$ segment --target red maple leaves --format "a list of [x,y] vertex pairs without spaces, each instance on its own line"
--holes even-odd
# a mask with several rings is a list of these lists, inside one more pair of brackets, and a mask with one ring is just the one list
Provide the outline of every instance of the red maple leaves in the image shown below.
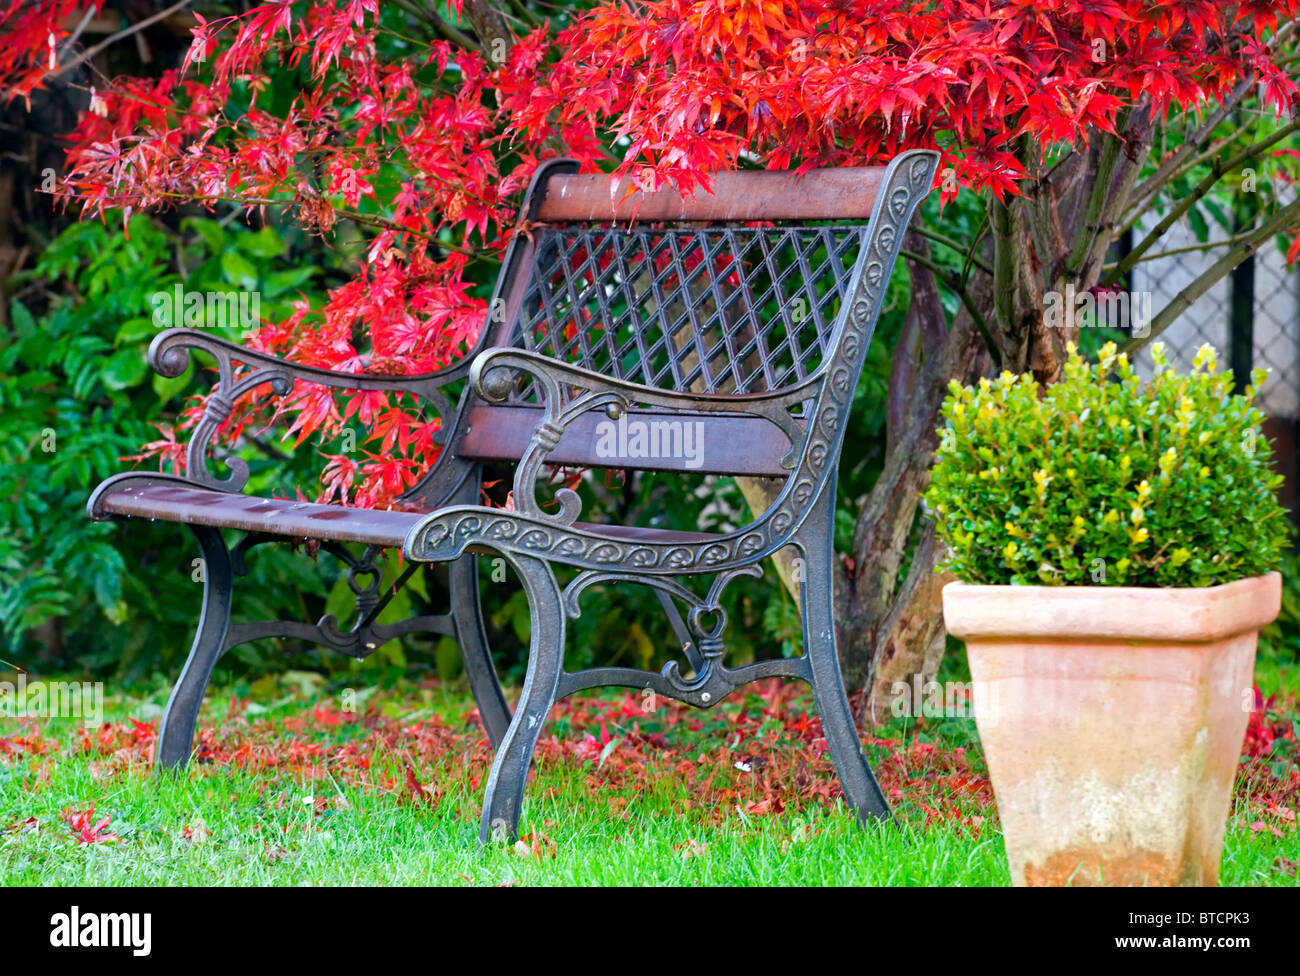
[[[652,0],[636,4],[598,3],[559,32],[545,25],[515,40],[499,63],[440,39],[393,44],[392,19],[406,15],[372,0],[273,1],[239,15],[199,21],[183,68],[153,81],[123,78],[101,92],[73,134],[62,198],[99,217],[109,208],[160,209],[188,202],[269,208],[316,234],[331,235],[339,220],[353,220],[372,236],[356,275],[317,309],[301,306],[283,321],[266,323],[249,345],[312,365],[354,372],[428,372],[450,363],[474,341],[487,318],[484,263],[498,262],[513,222],[516,200],[539,161],[561,149],[588,168],[609,168],[609,144],[636,187],[708,188],[708,173],[753,157],[772,167],[872,163],[919,145],[944,151],[944,197],[964,188],[1000,196],[1017,192],[1028,157],[1112,129],[1120,113],[1135,108],[1160,115],[1220,98],[1245,77],[1258,80],[1266,102],[1281,112],[1296,108],[1298,88],[1270,49],[1279,24],[1294,19],[1300,0],[1254,0],[1230,5],[1203,0],[795,0]],[[326,391],[299,384],[284,402],[247,396],[222,432],[231,441],[252,418],[285,420],[294,439],[331,439],[351,419],[363,425],[366,440],[356,456],[331,456],[324,475],[324,495],[387,506],[433,462],[435,422],[393,396]],[[85,4],[70,0],[2,0],[7,40],[0,54],[0,83],[7,98],[24,97],[47,77],[50,48],[67,38]],[[272,72],[293,72],[297,94],[288,107],[273,111],[265,95]],[[167,434],[146,449],[175,464],[181,454]]]
[[0,26],[3,30],[6,43],[0,46],[0,87],[6,101],[16,98],[28,99],[33,91],[40,87],[70,59],[62,47],[83,15],[97,15],[104,5],[104,0],[40,0],[36,2],[16,2],[8,0],[0,11]]

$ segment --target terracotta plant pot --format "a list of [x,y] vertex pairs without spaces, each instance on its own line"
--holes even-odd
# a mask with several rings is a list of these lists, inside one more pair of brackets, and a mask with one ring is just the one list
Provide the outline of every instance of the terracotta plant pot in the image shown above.
[[1275,618],[1280,608],[1281,576],[1273,573],[1210,588],[1061,587],[948,584],[942,592],[947,631],[966,642],[974,691],[974,710],[999,810],[1013,882],[1018,885],[1216,885],[1231,790],[1253,698],[1253,666],[1258,629]]

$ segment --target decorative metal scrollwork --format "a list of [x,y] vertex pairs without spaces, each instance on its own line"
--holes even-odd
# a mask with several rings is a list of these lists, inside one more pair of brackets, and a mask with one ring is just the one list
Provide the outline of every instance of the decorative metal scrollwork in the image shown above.
[[[788,410],[808,398],[814,382],[809,380],[777,393],[742,396],[701,396],[670,391],[654,391],[551,359],[536,352],[512,348],[492,348],[476,357],[470,369],[470,379],[477,393],[489,402],[505,402],[518,385],[518,374],[527,373],[540,390],[544,412],[516,469],[513,495],[517,512],[565,526],[572,525],[581,510],[580,499],[570,488],[555,492],[561,507],[559,514],[546,513],[536,499],[536,484],[542,467],[572,421],[588,411],[603,410],[612,421],[636,405],[660,406],[706,412],[755,414],[781,428],[793,446],[783,463],[788,461],[805,432]],[[570,390],[584,391],[574,397]]]
[[[579,598],[586,589],[596,584],[626,582],[648,586],[670,597],[679,599],[689,607],[684,625],[692,640],[682,646],[690,661],[692,677],[686,678],[678,661],[669,661],[657,677],[650,672],[640,672],[646,678],[661,677],[666,685],[663,692],[681,701],[704,706],[715,704],[749,679],[741,680],[724,665],[725,645],[723,637],[728,622],[726,613],[720,604],[721,592],[730,581],[740,576],[762,576],[761,566],[750,565],[718,573],[703,599],[675,580],[662,577],[647,577],[620,571],[588,571],[578,574],[563,591],[563,606],[567,615],[573,619],[580,615]],[[599,681],[601,674],[625,683],[630,673],[628,669],[597,669],[584,672]],[[681,633],[680,618],[670,601],[662,601],[676,632]]]
[[[346,564],[346,583],[355,597],[356,619],[348,630],[342,630],[334,614],[325,614],[314,625],[299,621],[266,621],[233,623],[230,627],[225,649],[250,641],[268,638],[296,638],[325,647],[356,659],[364,659],[384,644],[406,633],[438,633],[450,635],[454,633],[454,623],[449,615],[415,617],[389,625],[377,623],[377,618],[419,567],[413,563],[385,592],[382,587],[382,568],[378,560],[384,551],[378,546],[368,546],[359,558],[341,544],[325,541],[320,546]],[[249,550],[266,542],[283,540],[265,534],[255,533],[244,537],[231,551],[233,569],[241,576],[247,573],[246,557]]]

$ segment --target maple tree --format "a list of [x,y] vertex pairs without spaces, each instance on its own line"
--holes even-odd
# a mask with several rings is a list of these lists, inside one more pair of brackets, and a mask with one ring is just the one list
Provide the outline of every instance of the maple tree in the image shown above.
[[[304,301],[285,320],[266,322],[247,344],[312,365],[345,371],[415,373],[436,369],[463,353],[486,321],[483,281],[512,236],[518,197],[539,161],[562,151],[587,168],[631,175],[634,186],[708,192],[710,171],[736,166],[799,167],[879,163],[913,146],[941,149],[940,195],[947,208],[977,216],[970,233],[956,240],[932,207],[906,238],[913,299],[891,360],[885,468],[869,496],[855,504],[856,530],[837,579],[846,674],[854,685],[873,683],[872,712],[893,681],[933,672],[943,645],[932,534],[918,506],[946,382],[996,368],[1031,369],[1044,381],[1056,377],[1075,329],[1044,323],[1045,293],[1115,287],[1137,263],[1152,258],[1172,224],[1205,199],[1240,187],[1244,167],[1267,168],[1250,222],[1216,243],[1218,260],[1154,318],[1148,342],[1204,291],[1270,238],[1300,227],[1300,202],[1288,192],[1297,161],[1296,0],[980,0],[659,0],[550,6],[522,0],[379,4],[378,0],[274,1],[210,20],[199,10],[185,63],[153,79],[119,78],[95,88],[70,141],[59,197],[88,217],[189,204],[272,212],[328,239],[344,221],[365,229],[367,246],[354,276],[314,309]],[[398,395],[339,392],[301,383],[284,399],[260,391],[240,403],[221,435],[235,445],[251,425],[280,422],[297,442],[328,438],[349,422],[365,429],[364,450],[327,458],[322,497],[384,507],[428,469],[438,422]],[[100,10],[100,0],[11,1],[6,6],[0,85],[7,98],[24,98],[62,73],[79,17]],[[173,431],[148,448],[174,467],[184,463]],[[1107,258],[1113,241],[1136,226],[1140,239],[1121,259]],[[745,481],[746,498],[761,509],[770,489]],[[197,421],[198,401],[179,420],[182,429]]]

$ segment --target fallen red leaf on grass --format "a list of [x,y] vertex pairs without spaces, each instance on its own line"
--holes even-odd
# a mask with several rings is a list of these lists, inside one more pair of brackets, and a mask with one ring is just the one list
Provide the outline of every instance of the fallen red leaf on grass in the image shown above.
[[547,858],[552,859],[556,857],[558,846],[547,834],[537,833],[529,833],[521,836],[514,845],[514,852],[518,857],[541,859]]
[[413,769],[408,763],[405,767],[405,782],[409,798],[416,804],[426,804],[431,807],[435,806],[438,798],[438,791],[435,783],[421,784],[417,779]]
[[64,810],[63,816],[78,843],[88,844],[117,842],[121,840],[118,835],[104,832],[113,819],[108,815],[96,822],[94,819],[95,805],[93,801],[86,810]]
[[[710,825],[744,815],[815,814],[843,796],[807,694],[792,696],[772,682],[756,685],[752,697],[701,719],[696,711],[665,699],[647,714],[638,695],[565,699],[554,708],[562,733],[553,728],[537,745],[537,765],[580,769],[585,792],[607,805],[611,820],[635,820],[638,808],[626,799],[653,790],[667,776],[679,781],[686,793],[672,800],[672,811]],[[327,777],[343,790],[386,795],[399,802],[433,810],[448,795],[480,795],[493,754],[470,709],[413,722],[373,712],[363,719],[312,703],[289,717],[232,719],[201,728],[196,739],[195,764],[236,768],[272,785],[290,776],[297,784]],[[949,746],[924,721],[906,731],[862,735],[881,787],[900,817],[910,822],[954,825],[975,837],[998,828],[993,796],[979,745]],[[1293,833],[1300,777],[1294,748],[1296,703],[1259,698],[1238,772],[1236,794],[1242,805],[1234,825],[1262,838]],[[35,722],[0,740],[0,764],[36,759],[23,784],[31,792],[42,790],[55,760],[90,754],[99,781],[148,775],[157,732],[149,722],[123,721],[48,737]],[[94,818],[92,809],[64,814],[81,843],[116,841],[107,818]],[[323,788],[311,791],[318,816],[347,807]],[[346,743],[330,743],[322,728],[333,723],[356,726]],[[279,810],[291,801],[273,789],[266,801]]]

